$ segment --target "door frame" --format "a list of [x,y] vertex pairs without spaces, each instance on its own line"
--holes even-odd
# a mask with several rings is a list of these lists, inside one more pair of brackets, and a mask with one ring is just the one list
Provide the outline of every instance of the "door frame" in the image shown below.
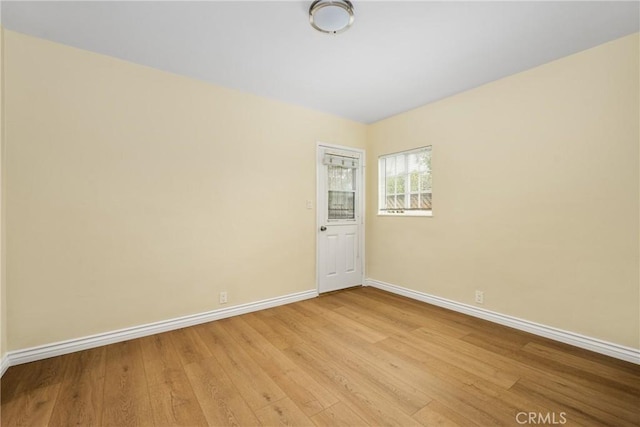
[[364,149],[357,148],[318,141],[316,145],[316,216],[315,239],[316,261],[316,291],[320,295],[320,269],[319,230],[324,222],[324,212],[320,209],[322,204],[320,198],[324,197],[321,168],[323,156],[323,149],[331,149],[354,152],[360,154],[360,166],[358,174],[360,185],[358,206],[360,214],[360,219],[358,223],[358,241],[360,257],[361,279],[362,286],[365,286],[365,237],[366,179],[366,153]]

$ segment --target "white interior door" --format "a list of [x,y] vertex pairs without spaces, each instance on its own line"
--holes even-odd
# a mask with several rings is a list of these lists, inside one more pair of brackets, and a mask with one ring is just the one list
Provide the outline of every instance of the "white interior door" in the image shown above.
[[364,155],[361,151],[318,145],[318,192],[317,196],[318,218],[317,236],[318,268],[318,289],[320,293],[342,289],[362,284],[363,278],[363,249],[362,245],[363,217],[363,181],[362,176]]

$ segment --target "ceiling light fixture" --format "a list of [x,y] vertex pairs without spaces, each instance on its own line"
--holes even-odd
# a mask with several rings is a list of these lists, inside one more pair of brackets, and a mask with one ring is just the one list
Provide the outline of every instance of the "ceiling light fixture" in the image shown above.
[[312,27],[321,32],[331,34],[337,34],[346,31],[352,24],[354,20],[354,11],[352,3],[347,0],[315,0],[311,5],[309,11],[309,20]]

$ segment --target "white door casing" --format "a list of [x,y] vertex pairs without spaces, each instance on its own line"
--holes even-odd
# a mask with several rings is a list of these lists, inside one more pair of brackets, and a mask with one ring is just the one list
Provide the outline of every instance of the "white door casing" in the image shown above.
[[364,215],[364,151],[345,147],[319,143],[317,149],[317,252],[318,292],[323,293],[363,284],[364,249],[363,245]]

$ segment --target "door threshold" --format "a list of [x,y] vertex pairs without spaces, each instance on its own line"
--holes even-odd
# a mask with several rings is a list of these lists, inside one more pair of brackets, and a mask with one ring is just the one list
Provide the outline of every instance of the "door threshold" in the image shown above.
[[319,296],[326,296],[330,295],[347,291],[351,291],[362,287],[364,286],[361,284],[357,284],[359,285],[356,285],[340,289],[323,292],[319,293]]

